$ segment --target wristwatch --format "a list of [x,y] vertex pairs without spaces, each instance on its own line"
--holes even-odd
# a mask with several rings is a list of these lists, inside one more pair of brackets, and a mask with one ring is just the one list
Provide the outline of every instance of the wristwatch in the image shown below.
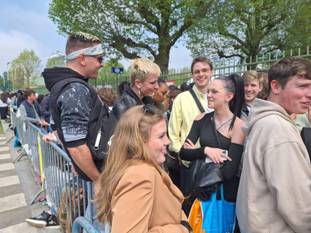
[[188,232],[191,233],[193,232],[192,228],[188,222],[188,221],[183,220],[179,223],[182,225],[186,228],[187,228]]

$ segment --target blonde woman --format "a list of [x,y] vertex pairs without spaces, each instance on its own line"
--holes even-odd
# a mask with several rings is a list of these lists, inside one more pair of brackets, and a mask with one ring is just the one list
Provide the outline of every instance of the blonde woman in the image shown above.
[[181,208],[183,200],[183,195],[179,190],[172,182],[169,177],[161,168],[161,166],[165,160],[166,148],[169,143],[167,136],[166,122],[161,111],[149,105],[137,106],[131,108],[123,114],[117,126],[108,155],[105,170],[101,175],[97,187],[97,195],[98,217],[101,222],[108,222],[111,226],[111,233],[187,233],[192,231]]
[[132,61],[130,68],[130,76],[131,82],[130,87],[126,87],[123,93],[117,101],[114,106],[113,111],[118,120],[124,112],[128,109],[133,106],[149,103],[153,102],[152,97],[155,91],[159,88],[158,83],[158,79],[161,73],[159,66],[153,62],[147,59],[143,58],[139,58]]

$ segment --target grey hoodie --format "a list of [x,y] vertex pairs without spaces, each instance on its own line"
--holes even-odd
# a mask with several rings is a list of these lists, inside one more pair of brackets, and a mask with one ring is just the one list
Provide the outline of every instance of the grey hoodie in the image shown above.
[[280,105],[268,101],[256,100],[251,112],[248,128],[248,135],[245,147],[245,152],[243,162],[243,166],[237,199],[237,215],[240,227],[241,233],[311,233],[311,166],[308,153],[297,129],[287,113]]

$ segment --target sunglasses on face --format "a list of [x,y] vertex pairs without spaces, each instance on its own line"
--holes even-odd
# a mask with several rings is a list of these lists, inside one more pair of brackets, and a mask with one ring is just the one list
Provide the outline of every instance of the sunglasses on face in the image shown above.
[[102,64],[104,59],[103,58],[102,56],[97,56],[99,57],[95,57],[100,64]]
[[96,59],[101,65],[103,61],[104,60],[103,56],[93,55],[95,56],[91,55],[83,55],[85,56],[92,57]]

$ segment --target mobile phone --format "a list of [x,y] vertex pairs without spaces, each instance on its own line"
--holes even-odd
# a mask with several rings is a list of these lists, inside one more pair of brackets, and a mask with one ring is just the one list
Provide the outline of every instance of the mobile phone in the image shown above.
[[224,150],[223,149],[222,154],[221,156],[225,158],[229,157],[228,156],[228,150]]

